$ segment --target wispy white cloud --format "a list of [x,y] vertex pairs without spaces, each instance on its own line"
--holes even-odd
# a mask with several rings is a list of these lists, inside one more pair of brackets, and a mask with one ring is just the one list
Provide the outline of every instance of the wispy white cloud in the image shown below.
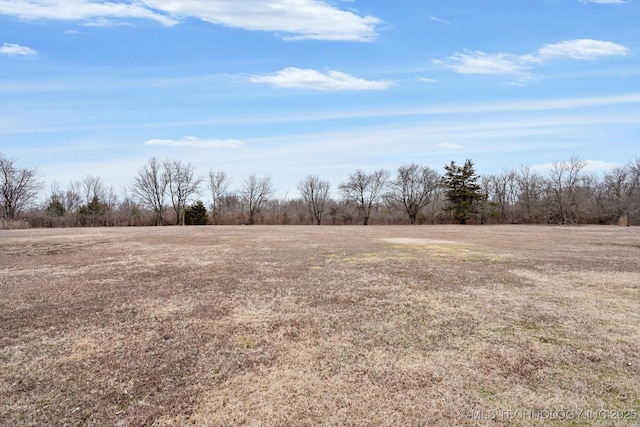
[[[620,166],[619,164],[615,163],[598,160],[584,160],[585,164],[584,168],[581,170],[584,172],[596,172],[607,171],[615,168]],[[536,164],[531,166],[531,169],[536,171],[543,172],[550,172],[554,167],[553,161],[548,163]]]
[[606,4],[622,4],[627,2],[627,0],[580,0],[581,3],[587,3]]
[[17,44],[9,43],[4,43],[0,48],[0,54],[12,56],[34,56],[38,54],[38,52],[31,48]]
[[294,164],[303,165],[316,162],[334,164],[336,151],[340,153],[340,158],[356,167],[370,164],[376,167],[396,167],[391,160],[386,162],[381,159],[415,158],[427,153],[431,153],[424,158],[432,161],[443,156],[460,155],[471,156],[490,153],[516,153],[520,156],[527,156],[529,152],[540,153],[545,151],[558,152],[558,146],[579,149],[576,140],[581,140],[604,122],[615,124],[618,118],[593,115],[560,116],[551,114],[544,117],[518,119],[510,117],[497,117],[494,121],[483,118],[476,120],[454,120],[422,125],[387,125],[313,133],[286,135],[272,135],[249,140],[253,148],[241,159],[246,161],[246,157],[258,156],[267,159],[277,158],[298,159]]
[[620,166],[620,165],[616,163],[608,162],[597,160],[586,160],[586,165],[584,169],[586,171],[601,171],[610,170]]
[[186,136],[179,140],[167,139],[153,139],[145,141],[145,145],[156,146],[162,146],[185,147],[194,148],[217,149],[229,148],[233,149],[242,148],[246,145],[243,141],[231,139],[224,140],[218,139],[206,139],[190,136]]
[[429,15],[430,20],[441,24],[449,25],[450,23],[448,20],[441,18],[436,17],[432,15]]
[[[119,129],[143,129],[174,128],[184,126],[192,127],[206,125],[222,126],[227,125],[240,126],[262,124],[278,124],[314,122],[349,119],[374,118],[386,119],[396,117],[434,116],[505,113],[530,113],[555,112],[560,113],[567,110],[620,106],[628,106],[635,108],[634,104],[640,105],[640,92],[609,96],[572,98],[557,98],[494,102],[424,106],[409,108],[357,108],[353,109],[333,108],[323,111],[282,114],[274,113],[270,115],[265,113],[257,115],[249,114],[237,117],[220,117],[203,120],[189,120],[136,122],[135,124],[116,124],[112,123],[95,126],[79,126],[75,124],[71,126],[45,124],[35,125],[31,123],[22,126],[12,127],[7,119],[2,134],[34,134],[51,132],[80,131],[101,131]],[[611,116],[589,117],[585,123],[596,122],[601,123],[638,124],[637,113]],[[28,89],[26,88],[13,88],[0,81],[0,93]],[[67,90],[65,85],[61,90]]]
[[628,49],[621,45],[612,42],[587,39],[565,41],[553,44],[547,44],[538,50],[538,56],[544,60],[555,58],[567,58],[579,60],[592,60],[607,56],[624,56],[628,53]]
[[457,53],[444,59],[433,60],[434,64],[446,67],[463,74],[481,74],[518,76],[522,79],[530,78],[530,71],[534,66],[543,64],[552,59],[564,58],[576,60],[593,60],[609,56],[625,56],[629,52],[626,47],[612,42],[589,39],[566,40],[558,43],[544,45],[534,54],[517,55],[506,53],[487,53],[479,51]]
[[212,23],[249,30],[271,31],[285,34],[284,38],[290,40],[309,39],[355,41],[370,41],[377,37],[375,26],[381,22],[378,18],[371,16],[361,16],[351,11],[341,10],[323,0],[214,0],[185,0],[178,2],[171,2],[164,0],[141,0],[149,6],[168,13],[173,16],[189,16]]
[[459,73],[466,74],[499,74],[504,75],[525,73],[527,70],[526,64],[530,61],[524,61],[513,55],[504,53],[492,54],[479,51],[464,53],[457,53],[443,60],[435,60],[434,63],[438,65],[442,65]]
[[15,16],[25,19],[77,20],[101,23],[110,22],[114,19],[129,19],[133,18],[154,20],[164,25],[173,25],[188,17],[202,20],[213,24],[256,31],[269,31],[282,34],[284,39],[291,40],[308,39],[352,41],[371,41],[377,37],[376,26],[381,22],[378,18],[371,16],[362,16],[353,11],[343,10],[323,0],[192,0],[172,1],[162,0],[112,1],[100,2],[89,0],[0,0],[0,14]]
[[254,83],[264,83],[283,88],[291,88],[334,91],[357,90],[381,90],[389,88],[392,84],[390,81],[380,81],[368,80],[357,78],[345,73],[330,70],[324,73],[311,69],[301,69],[293,67],[288,67],[274,74],[263,76],[253,76],[248,79]]
[[14,16],[28,20],[42,19],[75,21],[76,20],[94,20],[113,18],[138,18],[154,20],[164,25],[173,25],[177,23],[176,19],[153,11],[139,2],[132,3],[118,2],[96,2],[88,0],[0,0],[0,14]]
[[116,21],[111,19],[99,18],[94,20],[93,20],[82,23],[81,25],[85,27],[120,27],[124,26],[127,27],[131,27],[135,25],[130,22]]
[[442,149],[456,151],[461,150],[465,148],[463,145],[452,143],[439,143],[441,144],[437,144],[437,147]]

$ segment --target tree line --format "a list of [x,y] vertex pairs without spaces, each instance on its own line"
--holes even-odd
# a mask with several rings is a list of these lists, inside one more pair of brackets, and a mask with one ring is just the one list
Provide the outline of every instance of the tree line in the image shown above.
[[599,175],[586,172],[587,161],[577,158],[554,162],[548,174],[537,173],[528,166],[506,170],[498,174],[478,175],[471,159],[459,165],[454,162],[445,165],[443,173],[415,164],[402,165],[393,173],[383,169],[370,172],[356,170],[337,186],[339,199],[331,198],[331,183],[311,174],[295,183],[300,197],[286,200],[278,199],[271,177],[254,174],[244,179],[232,190],[234,180],[221,170],[209,170],[206,176],[197,175],[194,166],[180,160],[151,158],[138,170],[131,183],[118,193],[99,177],[88,175],[63,189],[57,184],[52,185],[44,202],[37,203],[43,187],[36,168],[18,167],[17,161],[0,154],[0,224],[4,228],[15,226],[54,227],[61,226],[106,226],[232,224],[404,224],[477,223],[572,224],[614,224],[627,225],[640,223],[640,158]]

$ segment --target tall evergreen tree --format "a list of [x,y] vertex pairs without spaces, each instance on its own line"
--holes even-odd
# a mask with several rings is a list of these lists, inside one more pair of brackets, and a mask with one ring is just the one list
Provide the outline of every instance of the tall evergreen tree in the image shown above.
[[196,203],[191,206],[186,208],[184,214],[185,216],[184,221],[186,225],[206,225],[208,221],[208,216],[206,208],[202,201],[198,200]]
[[459,224],[466,224],[467,219],[477,210],[479,204],[487,199],[486,194],[482,193],[481,187],[478,183],[479,175],[476,175],[472,160],[467,159],[463,166],[457,166],[453,161],[448,165],[445,166],[446,173],[443,177],[443,183],[448,189],[445,194],[450,204],[444,209],[447,211],[453,211]]

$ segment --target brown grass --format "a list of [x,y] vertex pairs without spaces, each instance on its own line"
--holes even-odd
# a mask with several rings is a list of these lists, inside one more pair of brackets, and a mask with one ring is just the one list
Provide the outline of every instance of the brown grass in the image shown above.
[[202,227],[18,230],[0,232],[0,425],[9,425],[397,425],[639,425],[640,396],[640,229],[633,227],[437,226],[415,227]]

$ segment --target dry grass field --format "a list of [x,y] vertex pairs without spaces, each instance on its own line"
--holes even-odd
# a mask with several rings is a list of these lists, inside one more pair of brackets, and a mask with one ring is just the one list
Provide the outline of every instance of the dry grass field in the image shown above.
[[284,226],[223,227],[0,230],[0,425],[120,425],[125,426],[330,425],[423,426],[480,425],[640,425],[640,227],[453,226],[327,227]]

